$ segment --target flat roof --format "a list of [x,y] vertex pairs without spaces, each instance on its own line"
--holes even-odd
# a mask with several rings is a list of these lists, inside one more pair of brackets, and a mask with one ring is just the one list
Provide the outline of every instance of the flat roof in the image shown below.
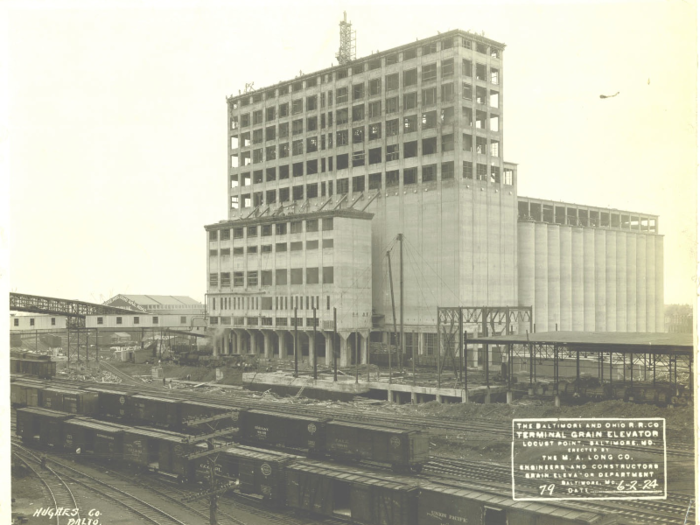
[[556,331],[537,333],[473,338],[468,339],[468,344],[525,344],[529,343],[566,346],[569,350],[594,352],[611,351],[623,353],[673,353],[690,355],[693,351],[693,334],[685,333],[626,332],[590,332]]
[[318,75],[330,73],[342,69],[347,69],[355,65],[373,60],[418,46],[422,46],[428,43],[439,41],[451,37],[459,36],[467,38],[475,42],[492,46],[502,51],[506,46],[505,44],[488,38],[482,35],[459,29],[455,29],[449,31],[421,39],[417,39],[408,43],[382,51],[358,58],[344,64],[339,64],[307,74],[303,74],[291,79],[283,81],[234,96],[227,97],[227,102],[229,103],[240,100],[247,97],[286,85],[305,80]]
[[659,215],[643,212],[630,211],[613,208],[590,205],[559,201],[523,196],[518,196],[518,202],[528,202],[538,204],[581,209],[585,209],[591,211],[596,211],[613,213],[626,214],[633,216],[640,216],[643,218],[653,217],[658,219]]

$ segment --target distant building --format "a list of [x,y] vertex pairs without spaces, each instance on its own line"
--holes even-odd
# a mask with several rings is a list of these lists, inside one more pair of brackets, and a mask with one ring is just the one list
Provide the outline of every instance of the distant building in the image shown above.
[[10,314],[10,331],[17,331],[50,330],[61,330],[66,329],[66,317],[53,315],[35,314]]
[[104,302],[104,304],[115,307],[129,308],[149,313],[158,314],[204,314],[205,305],[187,296],[142,295],[120,294]]

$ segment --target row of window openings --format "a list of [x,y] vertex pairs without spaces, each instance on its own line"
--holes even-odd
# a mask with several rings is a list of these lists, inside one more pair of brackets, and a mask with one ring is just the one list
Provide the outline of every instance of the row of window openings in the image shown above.
[[[501,154],[500,141],[470,134],[462,134],[462,150],[485,155],[489,154],[493,157],[500,158]],[[266,168],[263,178],[263,170],[252,171],[252,178],[250,172],[230,175],[231,189],[248,186],[277,180],[278,167]],[[291,171],[293,178],[305,175],[311,175],[319,173],[319,159],[321,166],[320,172],[325,174],[328,163],[328,171],[333,171],[333,157],[314,159],[306,161],[306,171],[303,162],[293,164]],[[352,152],[352,166],[355,167],[382,163],[382,147],[369,149],[366,155],[365,150]],[[437,137],[427,138],[421,140],[422,156],[438,153]],[[404,142],[404,159],[418,156],[418,141]],[[454,134],[441,135],[441,152],[449,152],[454,150]],[[385,162],[399,160],[399,144],[386,145]],[[336,155],[336,166],[338,170],[348,168],[349,154]],[[289,179],[290,166],[279,166],[279,180]],[[303,154],[303,142],[300,141],[300,150]]]
[[[333,133],[291,141],[291,156],[302,155],[333,148],[334,136],[336,147],[352,144],[363,144],[366,138],[371,142],[382,138],[382,122],[365,126],[357,127],[350,130],[339,130]],[[254,150],[246,152],[231,156],[231,168],[237,168],[290,157],[290,143],[284,143]],[[487,112],[476,110],[476,129],[487,130],[487,119],[491,121],[488,130],[498,132],[500,128],[498,115],[489,116]],[[423,113],[420,121],[422,129],[434,129],[438,128],[437,111]],[[418,115],[403,117],[403,133],[410,133],[418,131]],[[386,121],[386,137],[399,135],[399,120]],[[462,109],[463,118],[469,127],[473,126],[471,107]],[[453,119],[453,111],[443,111],[440,118],[442,123],[447,124],[451,123]],[[289,172],[280,169],[280,178],[287,178]],[[373,162],[381,162],[381,156]],[[325,166],[322,162],[321,170],[325,171]],[[394,145],[386,147],[395,147],[398,152],[398,146]],[[387,160],[396,160],[388,157]],[[331,164],[329,171],[333,169]]]
[[[285,235],[288,231],[292,234],[303,233],[305,224],[305,232],[319,232],[319,219],[308,219],[305,221],[279,222],[274,225],[276,235]],[[246,227],[239,227],[233,228],[233,239],[240,239],[244,238],[244,232],[248,238],[257,237],[259,231],[261,236],[272,236],[273,224],[265,224],[263,225],[253,225]],[[209,241],[215,241],[219,240],[224,241],[230,240],[231,236],[231,229],[209,230]],[[333,217],[328,218],[323,218],[320,224],[323,231],[332,231],[334,228]]]
[[[187,316],[180,316],[180,324],[187,324]],[[97,325],[104,325],[104,317],[97,317]],[[136,316],[138,317],[133,317],[133,324],[135,325],[140,324],[140,317]],[[119,316],[116,319],[116,324],[119,325],[123,324],[123,317]],[[152,319],[152,324],[154,325],[159,324],[159,317],[155,316]]]
[[538,203],[518,202],[519,218],[523,220],[531,220],[542,222],[588,227],[607,227],[656,232],[656,220],[627,215],[613,214],[602,212],[548,205],[542,205]]
[[[273,318],[263,316],[259,317],[250,317],[210,316],[210,325],[230,325],[232,324],[240,326],[273,326]],[[320,326],[319,318],[306,317],[306,327]],[[289,326],[304,326],[304,318],[289,318]],[[276,317],[274,320],[274,326],[288,326],[288,321],[286,317]],[[307,354],[302,350],[303,355]],[[288,354],[293,356],[293,353]]]
[[[320,296],[275,296],[273,302],[273,297],[247,297],[235,296],[233,297],[219,297],[218,303],[216,297],[212,297],[212,310],[216,312],[218,304],[220,311],[231,310],[291,310],[295,309],[306,310],[320,309]],[[330,311],[330,296],[326,296],[326,309]]]
[[[499,107],[500,92],[496,90],[490,90],[481,86],[473,86],[469,83],[462,82],[462,98],[472,100],[472,91],[476,94],[475,100],[478,104],[489,105],[493,107]],[[432,105],[438,102],[437,86],[420,90],[420,100],[422,105]],[[285,118],[289,116],[287,104],[280,106],[279,117],[275,107],[266,108],[266,122],[274,121],[278,118]],[[440,85],[440,101],[445,102],[453,100],[455,93],[454,83]],[[404,110],[418,106],[418,91],[403,94],[403,104]],[[397,112],[399,108],[399,95],[385,99],[385,110],[387,114]],[[381,100],[370,102],[368,112],[369,118],[376,118],[382,115],[381,106]],[[364,118],[365,103],[353,106],[353,120],[358,120]],[[292,102],[292,115],[303,113],[303,98]],[[336,110],[338,124],[343,124],[343,118],[347,121],[348,108],[341,108]],[[315,96],[307,98],[306,111],[314,111],[318,109]],[[253,113],[252,125],[263,125],[262,109]],[[250,115],[243,115],[244,128],[250,126]],[[337,98],[337,104],[348,103],[347,95]],[[237,129],[238,117],[234,116],[232,120],[232,129]],[[321,94],[321,108],[325,108],[325,94]],[[332,127],[332,112],[328,112],[328,125]],[[362,96],[352,98],[356,100],[363,98]],[[363,111],[360,117],[359,108]]]
[[[274,276],[274,285],[279,286],[292,285],[333,284],[334,278],[334,268],[332,267],[323,267],[321,272],[318,267],[302,269],[304,268],[290,269],[264,270],[260,271],[234,272],[209,273],[209,287],[244,287],[273,286],[273,274]],[[304,274],[307,276],[304,280]]]
[[[13,318],[13,324],[15,327],[19,327],[20,323],[19,322],[19,318],[15,318],[14,320]],[[30,317],[29,321],[29,325],[31,326],[35,326],[35,319]],[[51,325],[54,326],[56,325],[56,318],[51,318]]]
[[[275,243],[275,252],[280,253],[289,251],[293,252],[298,251],[302,251],[304,246],[302,241],[288,243]],[[272,253],[273,244],[268,245],[254,246],[249,246],[245,247],[245,253],[249,254],[266,253]],[[220,249],[222,250],[210,249],[209,252],[210,257],[216,257],[220,255],[222,257],[227,257],[231,255],[231,248]],[[305,242],[306,250],[317,250],[319,247],[319,240],[309,240]],[[334,246],[334,239],[322,239],[322,249],[332,249]],[[233,256],[244,255],[244,247],[235,247],[233,250]]]
[[[256,144],[289,138],[289,123],[285,122],[278,125],[257,129],[252,132],[252,141],[250,132],[243,133],[239,136],[231,136],[231,149],[246,148]],[[476,87],[476,100],[478,104],[488,105],[494,108],[498,108],[500,103],[500,94],[494,91],[488,92],[483,88]],[[422,127],[435,127],[439,121],[437,111],[422,112],[421,119]],[[403,95],[403,111],[409,111],[418,107],[418,92]],[[449,124],[454,121],[454,107],[440,109],[440,123]],[[349,108],[337,109],[335,113],[337,126],[349,123]],[[370,119],[382,117],[381,100],[369,104],[368,114]],[[352,106],[352,122],[357,122],[365,119],[365,105]],[[306,119],[306,133],[319,130],[319,116],[311,116]],[[320,114],[320,129],[333,126],[333,112]],[[304,119],[292,120],[292,136],[304,134]],[[399,112],[399,97],[387,100],[386,110],[387,114]],[[381,123],[370,124],[370,140],[381,138]],[[432,90],[424,90],[422,94],[423,106],[432,105],[437,102],[433,97],[434,93],[425,93]],[[473,92],[471,84],[464,84],[462,91],[462,98],[466,100],[473,100]],[[443,93],[442,102],[454,101],[454,95],[453,91],[448,90],[448,94]],[[474,125],[471,118],[465,118],[465,125]],[[387,121],[387,134],[390,135],[389,130],[390,123]],[[396,134],[398,134],[398,118],[396,124]],[[405,118],[413,118],[417,121],[418,116],[414,116]],[[480,114],[487,115],[482,110]],[[329,147],[333,146],[331,141]]]
[[[350,88],[353,100],[362,99],[367,91],[371,97],[381,94],[382,88],[382,78],[369,80],[367,87],[364,82],[335,89],[336,103],[342,103],[347,101]],[[470,59],[462,59],[461,72],[463,76],[476,78],[478,80],[496,85],[500,84],[500,70],[496,68],[487,68],[486,64],[478,63],[474,64]],[[421,82],[429,82],[437,80],[437,62],[421,66]],[[454,75],[455,66],[454,57],[440,61],[440,78],[448,78]],[[281,118],[289,113],[289,102],[265,109],[266,121],[275,120],[277,112],[271,110],[277,108]],[[402,72],[404,88],[416,85],[418,81],[418,69],[414,68]],[[386,91],[399,89],[400,73],[394,73],[385,76],[384,82]],[[327,99],[328,105],[333,105],[333,90],[320,94],[320,103],[323,108]],[[307,110],[317,108],[317,95],[307,96]],[[241,115],[241,127],[250,125],[250,113]],[[292,93],[303,91],[303,80],[292,85]],[[303,104],[303,98],[292,101],[292,113],[303,111],[303,107],[294,106],[295,101]],[[253,125],[258,119],[262,123],[262,110],[253,111]],[[262,93],[253,96],[253,103],[262,102]],[[289,94],[288,85],[281,89],[280,95]],[[312,85],[307,83],[307,87],[315,87],[318,83],[315,78]],[[249,100],[241,106],[249,106]],[[238,109],[234,102],[232,109]],[[347,78],[346,75],[337,79]]]
[[[364,192],[366,187],[370,190],[380,190],[384,187],[388,189],[393,187],[398,188],[402,180],[404,186],[419,183],[437,182],[438,166],[440,167],[441,181],[454,179],[454,162],[447,162],[439,165],[435,164],[420,167],[420,180],[418,180],[418,167],[404,169],[401,179],[399,170],[387,171],[385,178],[382,173],[370,174],[367,180],[364,175],[351,178],[339,179],[335,181],[335,190],[337,195],[344,195],[349,193]],[[319,197],[319,183],[259,192],[237,196],[231,196],[231,209],[254,207],[292,201],[300,201]],[[502,178],[500,167],[477,163],[475,174],[473,162],[463,160],[463,178],[491,182],[497,184],[513,185],[514,173],[513,169],[504,169]],[[321,197],[333,196],[333,181],[325,181],[320,183],[321,189]]]

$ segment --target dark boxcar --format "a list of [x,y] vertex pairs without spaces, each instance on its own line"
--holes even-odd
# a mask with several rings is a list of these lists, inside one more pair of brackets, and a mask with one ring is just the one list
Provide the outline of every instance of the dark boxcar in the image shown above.
[[605,525],[617,523],[618,517],[576,509],[552,502],[515,501],[508,497],[488,492],[481,492],[449,485],[428,483],[422,483],[417,506],[417,525],[463,525],[467,523],[481,524],[536,525]]
[[195,421],[198,419],[216,416],[223,414],[230,414],[231,417],[216,424],[220,428],[224,428],[224,426],[238,428],[240,419],[240,413],[246,410],[241,408],[224,406],[220,405],[187,401],[183,401],[180,408],[183,425],[183,432],[189,427],[185,423],[188,421]]
[[180,407],[182,402],[178,400],[141,395],[135,395],[131,397],[131,417],[137,421],[150,425],[162,428],[166,428],[179,430],[181,422]]
[[74,417],[73,415],[40,408],[29,407],[17,410],[17,435],[21,437],[24,441],[34,441],[38,435],[40,445],[58,450],[62,448],[62,444],[61,439],[63,422]]
[[403,430],[349,422],[333,421],[326,424],[326,436],[325,447],[328,454],[335,457],[379,462],[392,465],[396,470],[407,470],[411,468],[419,471],[424,463],[428,461],[429,446],[427,433],[419,430]]
[[11,382],[11,404],[23,406],[27,404],[26,389],[26,385],[22,383],[18,382]]
[[32,384],[26,383],[24,387],[25,393],[26,405],[29,407],[42,407],[44,386],[40,384]]
[[260,495],[265,500],[269,501],[276,506],[283,506],[285,502],[284,490],[285,486],[285,466],[294,460],[297,456],[247,447],[233,447],[225,451],[223,461],[235,463],[240,491],[244,493]]
[[64,411],[64,405],[63,400],[65,394],[70,392],[69,390],[57,388],[44,388],[42,394],[41,405],[43,408],[60,411]]
[[307,450],[312,454],[319,454],[323,447],[325,430],[325,426],[328,419],[324,419],[290,414],[284,414],[259,410],[251,410],[242,413],[241,430],[242,439],[248,442]]
[[99,407],[98,402],[98,394],[94,392],[76,390],[65,392],[63,398],[63,409],[65,412],[89,416],[98,414]]
[[63,447],[68,452],[74,452],[84,455],[89,455],[104,459],[110,459],[121,452],[121,440],[123,433],[123,429],[88,418],[74,418],[63,423]]
[[160,431],[159,429],[157,438],[158,448],[158,470],[162,472],[176,476],[181,479],[186,479],[191,472],[190,467],[193,460],[188,460],[187,455],[194,453],[196,449],[195,445],[183,442],[186,436],[172,432]]
[[53,378],[56,374],[56,363],[49,360],[39,359],[21,359],[19,362],[19,368],[18,372],[46,379]]
[[156,468],[158,467],[159,444],[160,435],[156,432],[150,429],[125,427],[123,438],[123,457],[124,461],[138,466]]
[[291,464],[286,467],[286,503],[289,507],[313,512],[327,516],[336,516],[356,522],[371,525],[416,525],[416,497],[418,490],[411,480],[406,480],[392,476],[380,477],[375,473],[347,469],[302,461]]
[[97,393],[98,397],[98,408],[100,416],[120,420],[128,418],[131,408],[131,398],[133,393],[122,391],[111,390],[103,388],[94,388],[90,387],[85,390]]

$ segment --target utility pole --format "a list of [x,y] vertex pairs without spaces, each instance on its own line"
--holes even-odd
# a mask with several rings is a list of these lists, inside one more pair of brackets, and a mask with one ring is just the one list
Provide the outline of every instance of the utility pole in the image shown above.
[[[394,295],[393,285],[392,270],[390,254],[390,251],[387,251],[388,266],[389,274],[390,287],[392,308],[392,312],[394,329],[394,338],[398,348],[398,340],[396,315]],[[389,348],[389,384],[393,383],[392,382],[392,363],[391,358],[392,346],[390,343]]]
[[333,309],[334,328],[332,345],[333,355],[334,382],[337,382],[337,371],[338,373],[337,366],[336,346],[337,334],[337,311],[335,306]]
[[317,380],[317,366],[316,343],[316,309],[314,306],[313,311],[313,343],[310,347],[310,352],[313,352],[313,376],[314,380]]
[[297,309],[295,306],[294,311],[294,378],[298,377],[298,360],[297,349],[298,345],[297,326],[298,322],[297,315]]
[[208,433],[184,437],[182,442],[191,446],[194,451],[196,443],[206,442],[208,450],[200,452],[193,452],[185,457],[189,460],[206,457],[209,465],[209,489],[183,499],[187,502],[203,498],[209,498],[210,517],[209,521],[210,525],[217,525],[218,495],[227,491],[233,487],[233,483],[225,483],[219,487],[216,476],[216,466],[219,452],[228,449],[231,443],[215,445],[213,440],[233,433],[237,429],[232,426],[217,429],[218,423],[232,423],[238,420],[238,412],[231,412],[207,417],[191,419],[185,422],[186,427],[197,427]]
[[403,356],[405,352],[404,329],[404,278],[403,255],[403,233],[398,234],[398,239],[400,247],[400,356],[399,354],[400,369],[403,370]]

